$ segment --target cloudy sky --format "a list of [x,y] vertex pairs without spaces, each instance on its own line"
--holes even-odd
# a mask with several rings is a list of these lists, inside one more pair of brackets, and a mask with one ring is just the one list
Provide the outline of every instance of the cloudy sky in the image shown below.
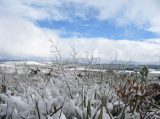
[[63,57],[69,57],[71,53],[71,49],[74,48],[78,54],[82,57],[84,57],[86,52],[92,52],[95,57],[99,57],[104,60],[113,60],[116,56],[118,60],[132,61],[145,62],[160,62],[160,0],[0,0],[0,54],[8,54],[14,56],[35,56],[48,57],[52,56],[51,49],[49,39],[52,39],[54,43],[58,46],[59,50]]

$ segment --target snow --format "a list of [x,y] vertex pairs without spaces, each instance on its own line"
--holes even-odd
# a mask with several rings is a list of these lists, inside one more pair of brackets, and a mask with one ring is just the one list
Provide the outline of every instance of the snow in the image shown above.
[[107,107],[111,112],[113,109],[113,104],[111,103],[107,103]]
[[6,62],[2,62],[4,63],[0,65],[4,66],[8,66],[21,65],[25,65],[23,64],[28,65],[44,65],[46,64],[34,61],[8,61]]
[[[103,69],[105,70],[99,69],[94,69],[82,67],[76,68],[77,71],[85,71],[98,72],[104,72],[108,70]],[[73,71],[74,70],[76,69],[74,68],[69,68],[69,70]]]
[[[92,119],[94,115],[96,119],[98,119],[101,113],[102,119],[110,119],[110,116],[108,112],[112,113],[114,109],[118,109],[115,107],[120,106],[122,109],[126,104],[118,97],[114,87],[107,83],[106,82],[107,79],[101,81],[99,77],[96,77],[93,79],[88,78],[88,79],[79,78],[75,77],[73,69],[64,69],[64,72],[59,70],[58,77],[52,77],[46,78],[44,74],[49,69],[40,70],[44,73],[40,73],[39,75],[31,76],[29,74],[21,73],[15,73],[13,76],[13,73],[9,73],[11,70],[16,71],[13,69],[17,68],[17,72],[21,72],[27,69],[25,67],[14,65],[8,63],[7,66],[15,66],[12,68],[8,68],[2,67],[0,74],[1,78],[5,75],[5,84],[7,88],[6,92],[1,92],[0,88],[0,118],[5,115],[13,115],[14,119],[19,119],[22,117],[28,119],[38,119],[38,115],[43,119],[47,119],[45,118],[52,119],[83,119],[83,116],[87,116],[90,115],[88,119]],[[127,107],[126,112],[126,117],[134,119],[139,119],[140,117],[139,112],[130,113],[130,108]],[[36,64],[39,66],[42,66],[35,62],[28,62],[28,64]],[[98,69],[87,69],[90,71],[94,71],[98,72]],[[77,68],[79,71],[85,69],[81,68]],[[138,95],[142,95],[141,92],[137,92]],[[0,84],[3,84],[1,79]],[[90,109],[91,114],[88,114]],[[103,96],[103,100],[101,99]]]
[[135,71],[128,70],[124,70],[122,71],[118,71],[118,73],[135,73]]
[[155,71],[151,71],[148,73],[153,74],[160,74],[160,71],[153,70]]

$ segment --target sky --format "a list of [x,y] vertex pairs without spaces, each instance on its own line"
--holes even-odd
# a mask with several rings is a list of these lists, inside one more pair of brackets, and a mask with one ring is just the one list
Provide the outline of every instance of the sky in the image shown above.
[[154,62],[160,62],[160,1],[158,0],[0,0],[0,57],[4,54],[21,57],[24,56],[49,57],[53,56],[55,52],[50,52],[55,50],[49,40],[52,40],[57,47],[63,58],[72,57],[73,48],[77,54],[77,58],[80,57],[85,58],[88,54],[92,55],[96,58],[100,58],[104,61],[109,61],[117,58],[117,60],[126,61],[147,62],[145,63]]

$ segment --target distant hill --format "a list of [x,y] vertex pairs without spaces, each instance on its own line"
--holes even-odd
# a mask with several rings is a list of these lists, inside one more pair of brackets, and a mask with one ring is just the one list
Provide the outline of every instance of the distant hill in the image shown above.
[[[100,64],[105,68],[107,65],[107,67],[112,65],[113,68],[119,66],[123,64],[123,66],[125,65],[127,69],[133,69],[141,67],[143,65],[147,65],[149,68],[158,69],[160,68],[160,62],[155,62],[145,63],[141,62],[129,61],[119,61],[121,60],[115,61],[110,61],[102,60]],[[54,58],[39,57],[31,56],[20,56],[12,55],[5,53],[0,53],[0,62],[15,61],[29,61],[44,62],[52,61]],[[72,60],[68,58],[64,58],[63,61],[64,64],[73,64],[74,62],[72,58]],[[78,62],[82,65],[84,65],[88,63],[87,59],[83,58],[79,59],[78,58]],[[97,66],[95,62],[94,66]]]

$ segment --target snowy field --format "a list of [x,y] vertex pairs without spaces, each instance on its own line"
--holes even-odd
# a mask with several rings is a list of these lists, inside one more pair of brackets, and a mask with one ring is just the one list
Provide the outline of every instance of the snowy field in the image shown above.
[[29,61],[30,62],[9,62],[0,64],[0,119],[160,119],[160,90],[159,79],[155,78],[160,75],[160,71],[152,69],[149,70],[149,74],[150,80],[155,80],[159,83],[150,83],[150,81],[142,81],[139,73],[135,74],[131,71],[120,71],[105,69],[90,69],[87,67],[80,67],[70,68],[66,65],[58,64],[51,65],[50,63],[41,63]]

